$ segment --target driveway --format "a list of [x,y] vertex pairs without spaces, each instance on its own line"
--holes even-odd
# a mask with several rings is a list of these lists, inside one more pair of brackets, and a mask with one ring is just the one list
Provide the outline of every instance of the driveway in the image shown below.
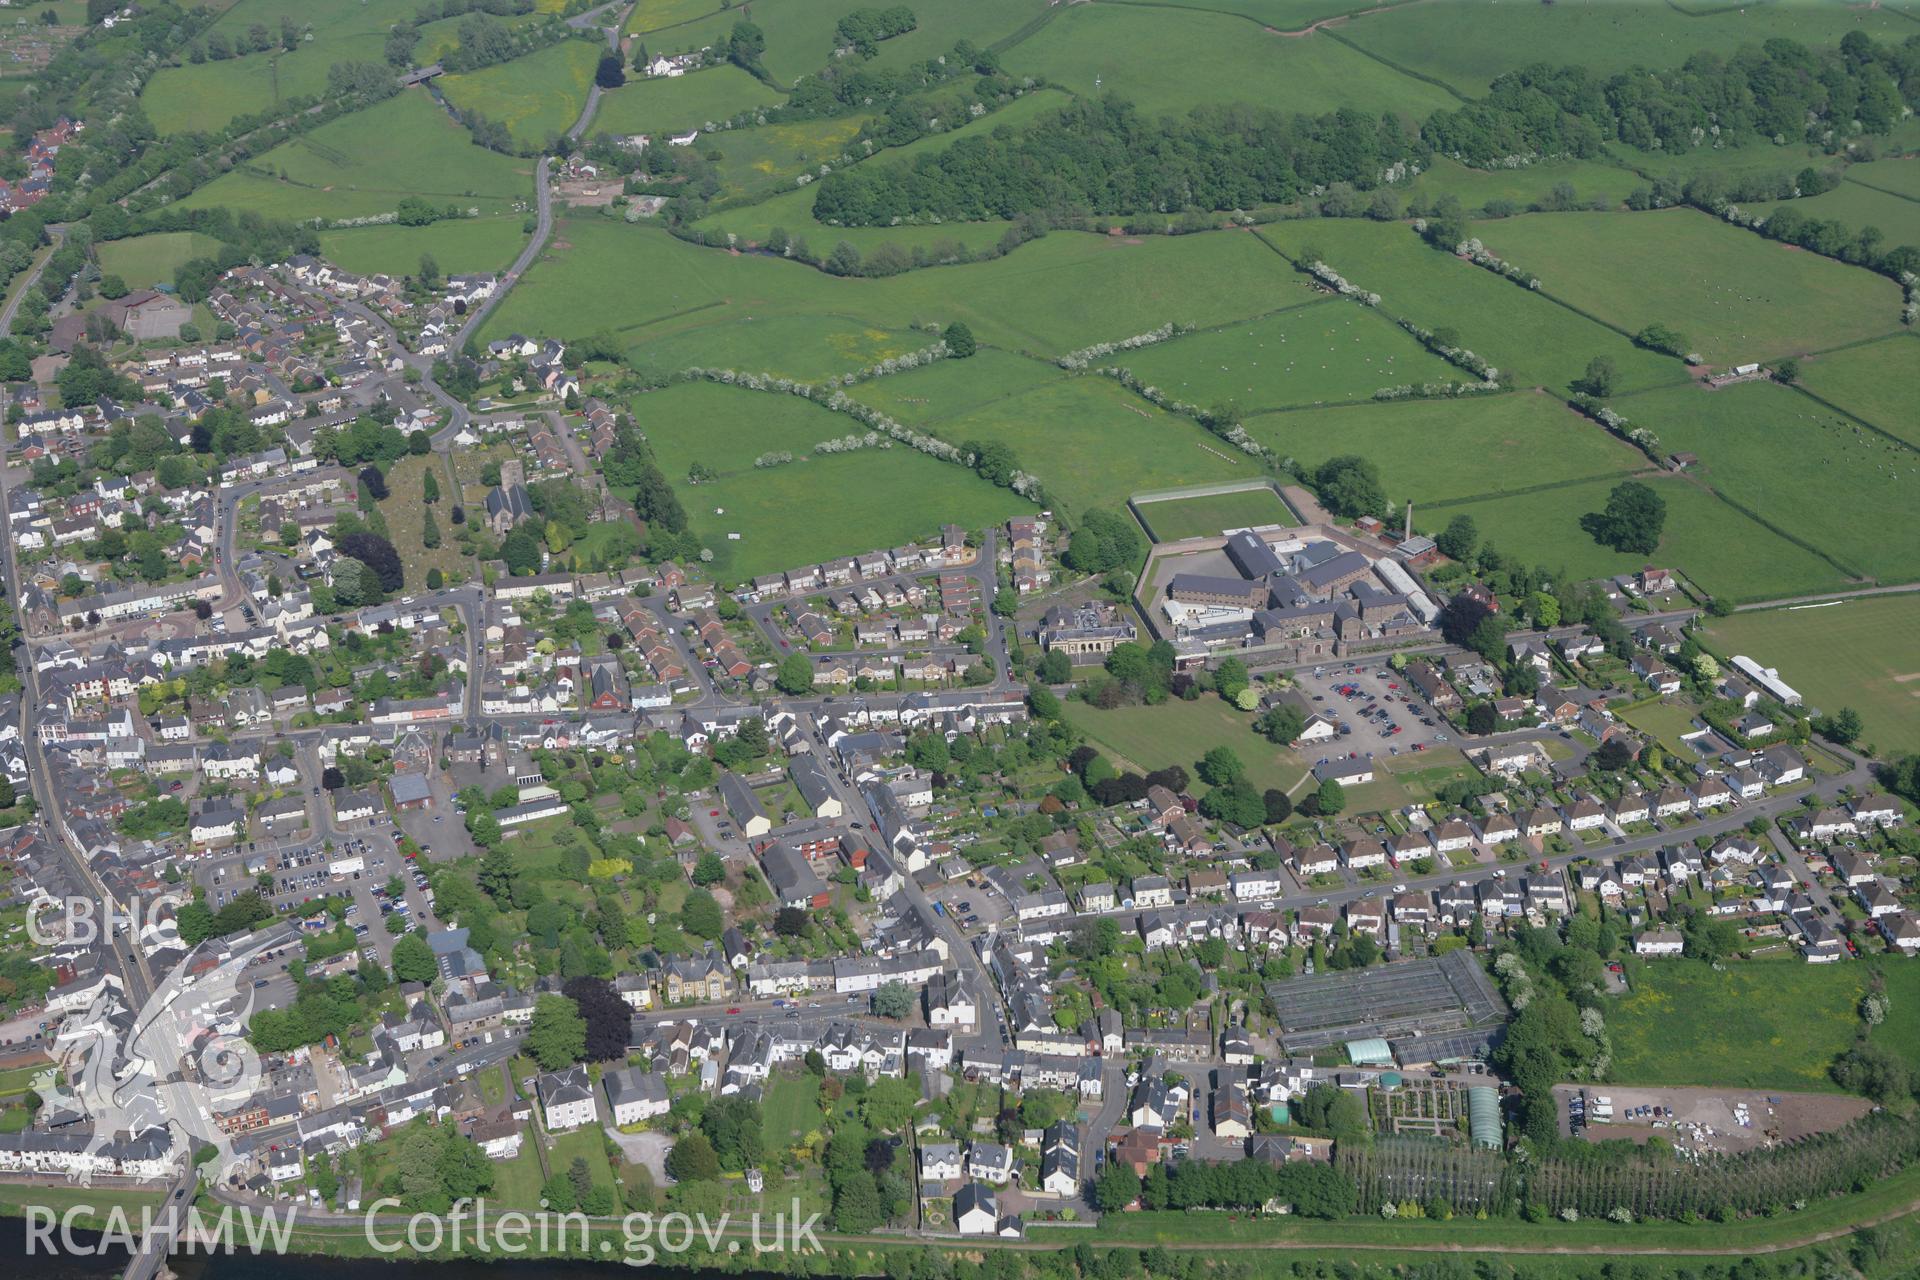
[[664,1162],[674,1142],[666,1135],[650,1131],[626,1134],[609,1125],[602,1128],[606,1136],[618,1145],[627,1161],[645,1166],[652,1174],[656,1186],[663,1187],[672,1185],[672,1181],[666,1174]]

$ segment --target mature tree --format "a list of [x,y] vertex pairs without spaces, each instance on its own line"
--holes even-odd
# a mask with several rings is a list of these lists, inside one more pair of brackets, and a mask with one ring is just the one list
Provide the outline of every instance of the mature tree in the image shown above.
[[616,54],[609,52],[601,56],[596,71],[595,82],[601,89],[615,89],[625,84],[625,73],[622,59]]
[[438,965],[431,948],[418,932],[410,932],[399,938],[395,943],[392,955],[392,968],[396,981],[430,983],[438,977]]
[[1197,770],[1201,779],[1215,786],[1220,786],[1245,776],[1245,764],[1230,747],[1219,746],[1210,749],[1198,764]]
[[1293,811],[1293,804],[1286,792],[1275,788],[1269,788],[1262,793],[1262,800],[1265,811],[1266,823],[1273,824],[1284,822],[1290,817]]
[[1299,707],[1284,702],[1274,706],[1255,720],[1254,729],[1273,743],[1284,746],[1291,744],[1299,738],[1305,727],[1305,715]]
[[1260,791],[1243,776],[1236,776],[1223,785],[1212,788],[1200,800],[1200,810],[1206,816],[1244,828],[1257,827],[1265,820],[1266,806]]
[[399,591],[404,586],[404,568],[399,554],[388,539],[372,532],[360,531],[344,535],[337,544],[340,553],[362,562],[374,571],[378,578],[380,587],[387,593]]
[[1117,1160],[1110,1163],[1093,1187],[1094,1206],[1102,1213],[1115,1213],[1124,1210],[1140,1197],[1142,1182],[1129,1164]]
[[1315,812],[1324,816],[1333,816],[1342,812],[1346,804],[1345,788],[1335,779],[1329,778],[1320,783],[1313,797]]
[[701,854],[691,873],[691,879],[696,886],[706,888],[725,880],[726,871],[724,861],[716,854],[710,851]]
[[1354,517],[1366,515],[1381,517],[1386,514],[1388,505],[1387,495],[1377,468],[1369,461],[1354,455],[1341,455],[1323,462],[1314,474],[1322,503],[1337,516]]
[[1618,376],[1617,367],[1611,356],[1599,355],[1590,360],[1582,377],[1576,385],[1576,390],[1592,396],[1604,398],[1611,396],[1614,392]]
[[956,320],[948,325],[942,336],[950,358],[962,359],[974,356],[976,349],[975,340],[970,328],[963,322]]
[[553,1071],[584,1059],[586,1052],[586,1022],[574,1001],[562,995],[547,994],[537,998],[526,1041],[528,1052],[544,1070]]
[[1460,514],[1454,516],[1435,540],[1438,551],[1451,559],[1464,562],[1471,557],[1478,541],[1478,532],[1476,524],[1470,515]]
[[720,1173],[719,1160],[710,1139],[701,1130],[696,1130],[677,1141],[665,1160],[665,1171],[678,1183],[708,1181],[719,1178]]
[[1479,701],[1469,708],[1466,717],[1466,725],[1469,733],[1478,736],[1484,736],[1496,732],[1499,724],[1498,712],[1491,701]]
[[1581,518],[1581,526],[1598,542],[1615,550],[1635,555],[1650,555],[1658,548],[1666,517],[1666,501],[1649,486],[1639,481],[1625,481],[1612,488],[1604,511],[1587,514]]
[[632,1010],[604,977],[582,976],[569,979],[563,988],[566,998],[573,1001],[585,1022],[585,1059],[592,1061],[607,1061],[625,1057],[632,1035]]
[[775,683],[780,692],[793,696],[800,696],[811,692],[814,684],[814,669],[808,657],[802,653],[793,653],[783,660],[778,668]]
[[1853,707],[1843,707],[1832,715],[1822,715],[1813,719],[1811,726],[1816,733],[1839,745],[1850,746],[1858,739],[1864,728],[1860,714]]
[[891,981],[878,988],[873,995],[873,1011],[878,1016],[899,1020],[904,1019],[911,1015],[914,1001],[911,991],[901,982]]
[[725,928],[721,910],[713,895],[704,889],[695,889],[689,893],[680,913],[680,923],[683,930],[695,937],[708,940],[717,939]]

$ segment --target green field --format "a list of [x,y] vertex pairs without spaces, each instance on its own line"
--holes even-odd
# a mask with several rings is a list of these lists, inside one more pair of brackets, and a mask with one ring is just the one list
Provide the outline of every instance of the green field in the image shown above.
[[1436,156],[1427,170],[1408,185],[1408,191],[1424,204],[1451,193],[1469,211],[1477,211],[1494,199],[1510,200],[1524,210],[1532,204],[1546,200],[1556,185],[1564,181],[1573,187],[1576,198],[1584,203],[1602,198],[1610,205],[1620,204],[1631,191],[1645,182],[1626,167],[1599,161],[1570,161],[1548,162],[1516,169],[1485,170],[1471,169],[1443,156]]
[[144,235],[96,245],[96,254],[103,275],[119,275],[131,289],[144,289],[159,283],[171,283],[181,265],[194,258],[213,256],[219,248],[219,241],[210,236],[192,232],[169,232]]
[[[641,134],[657,137],[721,122],[744,110],[773,105],[780,101],[779,95],[748,73],[730,65],[705,69],[675,78],[635,78],[621,88],[604,94],[587,131],[621,136]],[[715,144],[707,138],[700,149]],[[724,149],[725,138],[717,144]]]
[[722,7],[718,0],[639,0],[624,29],[630,33],[642,33],[693,21],[719,12]]
[[[518,331],[568,337],[607,331],[632,348],[720,327],[738,326],[727,358],[707,353],[704,338],[687,345],[678,367],[696,363],[788,372],[809,377],[870,362],[848,361],[835,350],[838,329],[816,332],[824,319],[857,329],[890,332],[962,318],[980,341],[1051,358],[1097,341],[1121,339],[1171,322],[1216,325],[1268,311],[1276,284],[1292,278],[1286,264],[1248,234],[1197,235],[1127,243],[1089,234],[1055,233],[994,261],[875,279],[835,278],[801,265],[758,256],[736,256],[687,244],[656,228],[592,219],[561,223],[554,244],[488,320],[483,339]],[[910,338],[899,351],[926,345],[925,335]]]
[[[839,167],[860,130],[872,117],[851,115],[817,120],[743,128],[709,135],[701,149],[704,155],[721,157],[713,162],[727,198],[772,196],[741,211],[756,219],[764,215],[787,218],[795,235],[809,231],[810,212],[791,214],[774,213],[773,205],[795,198],[803,202],[786,206],[798,211],[811,211],[812,187],[795,187],[800,175],[816,171],[823,164]],[[756,240],[764,238],[764,230],[749,237]]]
[[1509,490],[1590,478],[1620,478],[1645,464],[1643,456],[1551,397],[1534,391],[1446,400],[1401,402],[1268,414],[1246,420],[1253,436],[1282,454],[1313,465],[1340,454],[1356,453],[1375,462],[1394,501],[1411,499],[1419,503],[1496,495]]
[[[758,243],[772,227],[783,226],[791,235],[807,237],[819,252],[842,238],[865,252],[887,241],[908,247],[949,239],[982,249],[997,240],[1007,224],[996,221],[921,226],[840,228],[816,221],[811,213],[815,194],[811,186],[792,187],[797,175],[845,151],[869,116],[849,116],[731,131],[711,141],[723,156],[716,166],[731,190],[778,190],[772,198],[708,217],[699,226],[723,229]],[[960,138],[1005,127],[1020,129],[1066,104],[1066,96],[1052,89],[1032,92],[980,118],[897,148],[884,149],[858,163],[883,165],[908,164],[921,155],[943,151]]]
[[[1407,226],[1346,219],[1279,223],[1261,229],[1260,235],[1294,256],[1311,247],[1356,285],[1382,294],[1381,309],[1394,317],[1411,320],[1430,330],[1453,328],[1462,344],[1493,363],[1522,385],[1545,385],[1559,391],[1581,376],[1592,357],[1606,354],[1617,363],[1620,388],[1639,388],[1682,381],[1685,371],[1678,361],[1638,349],[1616,332],[1477,267],[1427,246]],[[1486,225],[1508,226],[1512,220]]]
[[1754,381],[1711,391],[1689,388],[1644,393],[1620,400],[1619,407],[1630,419],[1657,432],[1665,448],[1699,454],[1698,476],[1718,491],[1858,573],[1892,584],[1920,579],[1920,524],[1911,519],[1920,478],[1920,452],[1865,430],[1790,389],[1774,383]]
[[[1186,420],[1149,406],[1115,383],[1096,376],[1083,376],[1049,383],[949,419],[924,424],[936,434],[955,443],[978,440],[1008,444],[1024,468],[1041,477],[1051,501],[1063,502],[1075,512],[1097,507],[1116,508],[1136,491],[1221,480],[1254,479],[1262,475],[1257,463]],[[910,394],[912,375],[900,375],[895,392]]]
[[[1920,199],[1887,193],[1850,181],[1843,181],[1833,189],[1817,196],[1745,206],[1752,213],[1770,215],[1780,208],[1790,208],[1805,217],[1836,220],[1854,231],[1873,226],[1883,232],[1886,245],[1920,245]],[[1904,163],[1920,167],[1911,161],[1879,163]]]
[[1190,538],[1215,536],[1227,529],[1298,524],[1297,519],[1276,493],[1264,487],[1221,494],[1137,503],[1141,515],[1151,527],[1151,533],[1156,542],[1172,542]]
[[1447,91],[1396,71],[1336,41],[1316,37],[1296,39],[1265,33],[1238,16],[1187,10],[1091,4],[1067,7],[1037,33],[1008,51],[1002,61],[1012,73],[1037,75],[1087,96],[1115,91],[1130,98],[1144,114],[1181,113],[1196,106],[1256,100],[1268,108],[1319,114],[1347,106],[1376,112],[1389,109],[1415,120],[1459,103]]
[[[1472,376],[1429,353],[1409,333],[1374,310],[1333,299],[1321,299],[1230,328],[1185,336],[1158,346],[1114,355],[1110,361],[1128,368],[1142,380],[1183,401],[1207,408],[1230,401],[1247,413],[1276,408],[1369,399],[1379,388],[1410,384],[1472,380]],[[1289,300],[1296,291],[1288,291],[1276,301]],[[1310,297],[1303,281],[1297,294]]]
[[1911,330],[1879,342],[1836,351],[1802,363],[1801,382],[1809,391],[1920,449],[1920,370],[1920,346]]
[[390,225],[323,232],[320,238],[322,255],[343,268],[358,273],[412,274],[418,271],[421,256],[430,253],[443,273],[499,272],[507,266],[525,244],[524,218],[514,215],[440,221],[425,227]]
[[392,212],[402,197],[412,195],[479,208],[484,212],[502,213],[515,203],[530,201],[533,162],[500,155],[473,145],[470,136],[421,89],[412,89],[366,110],[342,117],[273,149],[195,192],[181,203],[188,208],[220,207],[285,219],[348,218]]
[[436,84],[449,103],[465,113],[477,113],[507,126],[517,145],[538,148],[572,128],[584,108],[603,46],[590,41],[569,39],[531,54],[468,74],[440,76]]
[[1860,163],[1847,167],[1846,177],[1849,182],[1920,201],[1920,159],[1900,158]]
[[1600,78],[1635,65],[1676,67],[1697,51],[1713,49],[1725,54],[1778,36],[1813,44],[1833,44],[1853,29],[1896,44],[1914,32],[1908,19],[1870,7],[1838,4],[1753,4],[1718,7],[1696,17],[1670,5],[1628,5],[1606,0],[1563,0],[1551,6],[1503,3],[1498,0],[1455,0],[1445,5],[1418,5],[1362,16],[1334,30],[1339,37],[1394,63],[1441,79],[1463,94],[1480,94],[1497,75],[1537,62],[1558,66],[1578,61]]
[[[395,22],[412,19],[417,7],[403,0],[241,0],[220,16],[210,29],[231,43],[243,44],[252,24],[265,25],[275,42],[273,48],[228,59],[161,68],[145,86],[140,102],[159,133],[218,130],[235,117],[265,110],[283,99],[323,94],[329,66],[349,61],[382,63],[386,30]],[[311,29],[311,37],[289,52],[279,44],[283,17]]]
[[1192,702],[1170,700],[1158,706],[1139,706],[1100,710],[1078,700],[1063,703],[1068,721],[1084,732],[1093,744],[1116,757],[1114,764],[1144,772],[1177,764],[1191,770],[1210,748],[1229,745],[1247,766],[1247,775],[1260,789],[1275,788],[1291,791],[1302,779],[1309,765],[1297,751],[1275,747],[1251,731],[1252,717],[1211,695]]
[[1893,331],[1899,326],[1900,290],[1889,278],[1773,242],[1689,208],[1641,214],[1541,214],[1477,224],[1476,231],[1490,249],[1540,278],[1543,291],[1630,333],[1657,321],[1679,331],[1710,364],[1733,364],[1828,348]]
[[[958,467],[902,447],[806,457],[813,445],[860,429],[857,422],[797,398],[707,384],[680,386],[639,397],[632,408],[689,515],[691,526],[715,552],[713,571],[726,582],[926,537],[947,520],[976,529],[1034,509],[1025,500]],[[755,468],[754,458],[775,449],[792,452],[797,460],[777,467]],[[690,468],[697,460],[718,473],[718,479],[696,485],[685,483]]]
[[[1645,964],[1633,990],[1608,1007],[1607,1022],[1615,1053],[1613,1080],[1634,1084],[1711,1085],[1838,1092],[1826,1069],[1851,1043],[1860,1025],[1856,1007],[1868,988],[1865,964],[1818,966],[1785,959],[1729,965],[1723,973],[1690,959]],[[1914,1030],[1920,1016],[1912,1007],[1920,998],[1920,970],[1897,959],[1880,963],[1896,1014],[1874,1033],[1920,1066]]]
[[1860,711],[1865,724],[1865,741],[1882,753],[1920,751],[1920,657],[1913,640],[1920,631],[1920,594],[1853,599],[1828,605],[1740,613],[1712,621],[1708,633],[1711,646],[1728,657],[1741,653],[1780,671],[1782,678],[1802,693],[1809,705],[1831,713],[1846,705]]
[[934,429],[946,422],[1048,385],[1062,382],[1071,375],[1048,363],[985,349],[966,361],[945,360],[908,374],[876,379],[855,386],[849,395],[911,425]]
[[1633,572],[1650,564],[1680,568],[1708,592],[1736,601],[1774,598],[1846,587],[1850,581],[1834,566],[1767,529],[1699,487],[1674,477],[1649,480],[1668,505],[1665,534],[1653,557],[1642,557],[1614,552],[1596,543],[1578,524],[1582,514],[1602,510],[1614,481],[1598,480],[1468,503],[1431,504],[1416,509],[1415,528],[1436,535],[1455,514],[1471,515],[1483,539],[1508,554],[1584,579]]

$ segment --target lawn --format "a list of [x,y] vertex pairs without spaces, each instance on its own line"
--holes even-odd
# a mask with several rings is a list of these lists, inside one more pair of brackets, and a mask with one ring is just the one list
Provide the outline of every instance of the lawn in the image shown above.
[[808,1133],[822,1128],[826,1119],[819,1105],[819,1083],[811,1074],[797,1076],[777,1075],[768,1082],[762,1108],[764,1148],[769,1154],[779,1152],[800,1144]]
[[1849,600],[1828,605],[1740,613],[1710,622],[1709,639],[1714,649],[1727,656],[1743,654],[1780,671],[1782,678],[1802,693],[1809,705],[1831,712],[1848,705],[1862,713],[1866,741],[1882,752],[1920,751],[1920,657],[1913,640],[1920,631],[1920,594]]
[[1340,454],[1359,454],[1378,465],[1389,495],[1396,501],[1455,501],[1575,480],[1617,477],[1645,465],[1645,457],[1547,394],[1527,392],[1447,400],[1395,402],[1269,414],[1247,419],[1248,430],[1263,443],[1312,466]]
[[445,220],[423,227],[406,227],[395,224],[322,232],[321,255],[346,270],[362,274],[386,273],[397,276],[417,273],[422,255],[431,255],[442,273],[500,272],[508,266],[526,242],[525,220],[516,214],[468,219]]
[[[1631,992],[1611,1004],[1606,1017],[1615,1055],[1612,1079],[1622,1083],[1837,1091],[1826,1069],[1852,1042],[1860,1025],[1856,1007],[1868,988],[1867,964],[1820,966],[1784,959],[1729,964],[1722,973],[1703,963],[1682,959],[1645,965]],[[1920,974],[1909,964],[1896,960],[1883,964],[1894,1011],[1920,999]],[[1877,1031],[1912,1062],[1920,1064],[1912,1031],[1920,1014],[1910,1013]]]
[[1294,789],[1309,767],[1298,752],[1274,746],[1251,731],[1252,715],[1239,711],[1215,696],[1205,695],[1192,703],[1174,699],[1157,706],[1139,706],[1102,710],[1074,700],[1063,703],[1067,717],[1091,742],[1116,758],[1114,764],[1145,772],[1177,764],[1190,770],[1210,749],[1222,745],[1232,748],[1247,766],[1247,775],[1258,788]]
[[[800,399],[700,383],[648,394],[634,402],[635,418],[651,439],[662,467],[677,488],[694,529],[716,553],[712,571],[729,581],[927,537],[947,520],[975,529],[1033,509],[1026,501],[975,476],[966,469],[899,446],[840,454],[808,456],[814,444],[856,431],[856,422]],[[757,469],[753,460],[770,451],[793,452],[795,462]],[[684,482],[695,461],[718,473],[718,478],[695,486]],[[845,501],[846,495],[866,495],[867,501]]]
[[1605,355],[1616,361],[1620,388],[1640,388],[1681,381],[1685,371],[1678,361],[1638,349],[1604,326],[1459,259],[1426,246],[1406,225],[1343,219],[1277,223],[1261,229],[1260,235],[1297,257],[1310,248],[1357,285],[1382,294],[1381,309],[1396,319],[1408,319],[1432,330],[1451,328],[1461,344],[1495,364],[1521,385],[1547,385],[1559,391],[1581,376],[1592,356]]
[[[1110,360],[1131,369],[1139,378],[1183,401],[1205,407],[1232,401],[1246,414],[1278,408],[1366,400],[1382,387],[1472,379],[1428,351],[1400,326],[1373,310],[1322,297],[1240,325],[1190,335],[1143,350],[1115,354]],[[1295,300],[1291,289],[1275,299],[1284,305]],[[1303,280],[1297,293],[1310,298]]]
[[473,145],[470,135],[421,89],[410,89],[384,102],[329,123],[273,149],[200,189],[181,203],[189,208],[225,207],[290,220],[350,218],[392,212],[402,197],[413,195],[496,213],[531,200],[533,162],[500,155]]
[[[656,137],[723,121],[749,108],[761,108],[781,102],[780,96],[746,71],[728,64],[673,78],[635,78],[617,90],[603,94],[587,132],[619,135],[645,134]],[[703,151],[715,141],[709,137],[700,145]],[[725,139],[719,140],[724,153]]]
[[1553,6],[1503,3],[1498,0],[1458,0],[1444,5],[1418,5],[1362,16],[1333,30],[1337,37],[1389,61],[1441,79],[1466,96],[1479,95],[1497,75],[1538,62],[1558,66],[1578,60],[1598,79],[1633,66],[1678,67],[1697,51],[1712,50],[1725,54],[1778,36],[1816,45],[1835,45],[1847,31],[1862,30],[1884,42],[1899,43],[1912,33],[1912,25],[1899,15],[1873,11],[1870,6],[1797,4],[1718,6],[1698,16],[1669,5],[1628,5],[1605,0],[1563,0]]
[[[1050,498],[1077,512],[1096,507],[1118,508],[1132,492],[1209,481],[1260,478],[1260,468],[1252,459],[1222,443],[1190,421],[1156,409],[1107,379],[1090,375],[1053,382],[951,419],[927,424],[934,433],[959,445],[971,440],[1005,443],[1023,466],[1041,478]],[[907,374],[893,390],[904,396],[912,389]]]
[[1622,718],[1635,728],[1652,736],[1679,760],[1689,759],[1683,738],[1694,731],[1694,716],[1688,709],[1676,703],[1660,700],[1622,713]]
[[[834,339],[850,328],[890,332],[964,319],[980,341],[1052,358],[1095,342],[1118,340],[1174,321],[1211,326],[1269,311],[1275,284],[1291,276],[1286,264],[1248,234],[1227,232],[1129,243],[1098,235],[1055,232],[999,260],[877,279],[837,278],[799,264],[688,245],[659,228],[577,218],[561,225],[554,244],[487,320],[482,340],[518,331],[566,338],[609,331],[631,347],[696,333],[675,368],[695,363],[764,370],[782,368],[804,377],[859,366],[833,352]],[[736,334],[734,350],[715,354],[703,335],[714,327],[753,327],[798,318],[801,322],[778,326],[752,351],[753,336]]]
[[1701,488],[1678,478],[1658,477],[1649,482],[1667,503],[1666,529],[1660,546],[1650,558],[1614,552],[1596,543],[1578,524],[1582,514],[1602,510],[1614,481],[1599,480],[1467,503],[1430,504],[1416,509],[1415,528],[1436,535],[1455,514],[1469,514],[1475,521],[1484,543],[1491,542],[1508,555],[1583,579],[1629,573],[1651,564],[1680,568],[1704,589],[1733,603],[1843,588],[1849,581],[1839,569],[1768,529]]
[[1321,114],[1347,106],[1375,112],[1392,110],[1415,120],[1459,102],[1445,90],[1402,74],[1332,39],[1291,39],[1265,32],[1236,15],[1138,6],[1080,5],[1067,7],[1039,31],[1003,54],[1003,63],[1011,73],[1037,75],[1084,95],[1117,93],[1132,100],[1144,114],[1183,113],[1196,106],[1255,101],[1270,109]]
[[1833,352],[1802,363],[1801,384],[1813,393],[1864,420],[1920,448],[1920,418],[1914,410],[1920,403],[1920,346],[1911,330],[1882,341]]
[[1657,321],[1679,331],[1708,363],[1725,365],[1823,349],[1890,332],[1899,327],[1900,289],[1885,277],[1759,237],[1690,208],[1645,213],[1539,214],[1477,224],[1475,230],[1489,249],[1540,278],[1543,291],[1631,333]]
[[531,54],[467,74],[441,76],[436,84],[449,103],[463,112],[476,113],[506,125],[518,145],[538,148],[572,128],[584,108],[603,46],[595,42],[569,39]]
[[1139,504],[1137,509],[1149,525],[1151,534],[1156,542],[1169,542],[1198,537],[1215,536],[1228,529],[1298,524],[1293,514],[1270,488],[1263,487],[1215,495],[1175,499]]
[[220,246],[216,238],[195,232],[160,232],[95,245],[102,275],[119,275],[131,289],[146,289],[158,283],[171,284],[180,266],[193,258],[214,256]]
[[1697,475],[1719,492],[1849,569],[1890,584],[1920,579],[1920,524],[1911,519],[1920,478],[1920,453],[1860,427],[1791,389],[1769,382],[1751,382],[1711,391],[1689,387],[1622,398],[1617,405],[1631,420],[1658,433],[1664,448],[1698,453]]

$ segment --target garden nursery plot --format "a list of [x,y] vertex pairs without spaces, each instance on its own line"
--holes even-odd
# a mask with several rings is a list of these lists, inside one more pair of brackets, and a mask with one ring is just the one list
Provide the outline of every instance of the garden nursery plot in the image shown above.
[[1864,741],[1880,752],[1920,751],[1920,652],[1913,640],[1920,632],[1920,594],[1864,598],[1774,610],[1745,612],[1712,621],[1707,632],[1710,645],[1725,655],[1743,654],[1779,669],[1782,678],[1803,694],[1809,705],[1830,713],[1849,706],[1860,712],[1865,726]]
[[1376,311],[1324,297],[1241,325],[1183,336],[1150,348],[1116,354],[1108,359],[1131,370],[1135,376],[1178,400],[1208,408],[1229,401],[1248,413],[1274,408],[1369,399],[1380,388],[1472,378],[1429,352],[1403,329]]
[[1920,576],[1920,523],[1910,518],[1920,500],[1920,451],[1868,430],[1788,388],[1759,381],[1711,391],[1689,388],[1630,396],[1617,403],[1630,420],[1657,433],[1666,449],[1697,453],[1699,478],[1733,501],[1855,573],[1884,582],[1908,582]]
[[1899,286],[1885,277],[1772,241],[1687,208],[1646,213],[1535,215],[1477,224],[1475,230],[1490,250],[1540,279],[1543,291],[1630,333],[1657,322],[1679,332],[1707,362],[1723,366],[1825,349],[1898,329],[1901,300]]
[[417,87],[370,108],[333,121],[273,149],[207,185],[182,202],[188,208],[227,207],[280,219],[351,218],[392,212],[403,197],[413,195],[499,214],[517,203],[531,202],[533,161],[504,156],[473,145],[470,135]]

